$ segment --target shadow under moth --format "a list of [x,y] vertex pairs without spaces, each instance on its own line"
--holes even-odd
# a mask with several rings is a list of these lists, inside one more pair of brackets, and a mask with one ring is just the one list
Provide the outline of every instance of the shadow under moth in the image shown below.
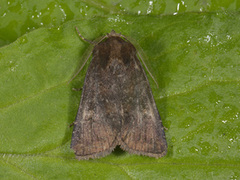
[[113,30],[97,42],[93,42],[84,38],[76,28],[79,35],[83,40],[94,44],[92,55],[92,59],[86,75],[79,108],[75,121],[72,135],[71,148],[73,149],[78,160],[103,157],[111,153],[118,144],[123,149],[130,153],[158,158],[164,156],[167,151],[167,143],[165,137],[164,128],[158,111],[152,93],[146,74],[137,56],[137,52],[133,44],[129,42],[125,36],[117,33]]

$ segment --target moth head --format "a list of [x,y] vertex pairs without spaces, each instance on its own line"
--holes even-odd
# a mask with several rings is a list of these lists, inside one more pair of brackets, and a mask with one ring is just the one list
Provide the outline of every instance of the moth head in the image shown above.
[[111,37],[115,36],[116,37],[121,37],[122,36],[121,33],[116,33],[113,29],[111,32],[107,34],[107,37]]

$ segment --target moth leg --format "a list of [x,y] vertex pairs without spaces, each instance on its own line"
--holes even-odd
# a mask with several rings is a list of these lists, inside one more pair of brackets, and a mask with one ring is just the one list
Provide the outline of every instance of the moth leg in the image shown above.
[[74,124],[74,122],[70,124],[69,127],[69,128],[73,126]]
[[82,91],[83,88],[72,88],[73,91]]

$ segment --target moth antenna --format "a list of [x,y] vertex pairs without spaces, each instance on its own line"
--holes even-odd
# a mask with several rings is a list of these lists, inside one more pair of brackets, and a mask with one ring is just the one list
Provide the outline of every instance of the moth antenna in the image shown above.
[[[141,60],[144,66],[153,80],[155,83],[157,87],[158,89],[159,87],[159,86],[153,75],[152,75],[144,61],[140,53],[138,51],[137,53]],[[129,42],[130,42],[127,37],[123,35],[120,33],[118,35],[123,38]],[[141,47],[137,44],[138,47],[136,47],[142,51]],[[112,31],[116,32],[113,30],[112,30]]]
[[137,53],[141,60],[144,66],[151,77],[157,86],[157,88],[159,88],[158,84],[154,77],[149,70],[142,57],[140,53],[139,52]]
[[[76,26],[75,27],[75,28],[79,36],[82,40],[94,45],[96,45],[101,42],[101,41],[107,37],[108,36],[103,36],[100,40],[100,41],[95,42],[87,39],[83,37]],[[85,65],[90,56],[91,56],[92,52],[88,54],[86,59],[85,60],[83,64],[78,71],[68,82],[68,84],[78,75]]]
[[[91,55],[93,53],[89,53],[83,64],[78,71],[68,82],[68,84],[78,75],[85,65],[87,61]],[[85,41],[91,44],[95,45],[96,43],[83,37],[80,33],[77,27],[75,25],[75,28],[80,38]]]
[[68,82],[68,84],[78,75],[85,65],[92,53],[89,53],[83,64],[78,71]]
[[83,37],[80,33],[77,27],[75,25],[75,28],[80,38],[85,41],[91,44],[95,45],[96,43]]

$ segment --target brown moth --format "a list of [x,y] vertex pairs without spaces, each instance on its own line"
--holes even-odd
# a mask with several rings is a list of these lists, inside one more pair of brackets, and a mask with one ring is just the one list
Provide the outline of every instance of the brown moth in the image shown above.
[[[147,77],[141,64],[137,57],[137,52],[135,48],[123,35],[119,34],[112,30],[110,33],[103,37],[100,41],[96,43],[92,53],[92,60],[89,66],[85,79],[79,109],[74,124],[71,147],[75,152],[77,160],[103,157],[111,153],[117,145],[130,153],[158,158],[164,156],[167,151],[167,143],[165,137],[164,129],[152,93]],[[77,30],[80,37],[85,41],[92,42],[83,38]]]

